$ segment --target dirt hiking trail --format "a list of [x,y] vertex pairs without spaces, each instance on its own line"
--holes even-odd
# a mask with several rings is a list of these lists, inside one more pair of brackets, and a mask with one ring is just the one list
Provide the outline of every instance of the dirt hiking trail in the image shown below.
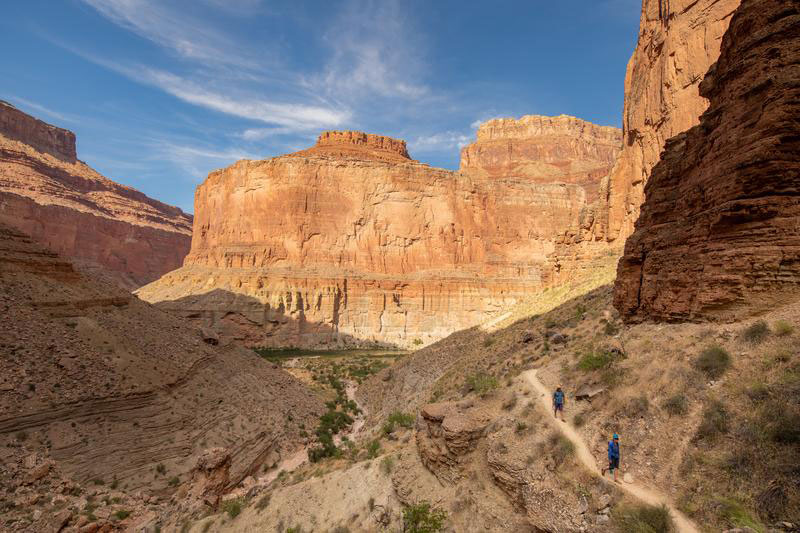
[[678,532],[683,533],[699,533],[700,531],[689,518],[675,508],[666,496],[656,491],[641,486],[635,483],[628,484],[623,482],[616,484],[602,476],[594,457],[578,433],[570,424],[562,422],[554,417],[550,397],[550,391],[540,382],[535,369],[524,372],[525,377],[533,388],[539,398],[540,403],[549,415],[548,419],[552,425],[574,444],[576,456],[583,465],[593,474],[600,477],[643,502],[653,506],[665,505],[669,510]]

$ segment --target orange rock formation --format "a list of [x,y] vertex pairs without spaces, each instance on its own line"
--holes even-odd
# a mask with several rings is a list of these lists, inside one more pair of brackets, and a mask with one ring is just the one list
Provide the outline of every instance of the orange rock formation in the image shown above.
[[76,158],[75,137],[72,132],[49,125],[22,112],[0,100],[0,222],[19,229],[54,251],[92,270],[101,270],[127,288],[138,287],[179,266],[189,249],[192,218],[179,209],[151,199],[140,192],[107,179]]
[[[251,345],[314,346],[377,342],[405,346],[431,341],[499,314],[549,278],[547,259],[561,230],[579,220],[603,176],[608,173],[621,140],[618,129],[598,127],[570,117],[527,117],[491,122],[481,130],[477,144],[466,148],[461,173],[432,168],[409,158],[403,141],[355,132],[326,132],[312,149],[264,161],[243,161],[211,174],[196,192],[196,213],[192,247],[183,268],[140,290],[140,296],[206,322],[226,326]],[[504,160],[497,146],[511,147]]]
[[786,298],[800,289],[800,128],[800,87],[798,83],[798,62],[800,58],[800,6],[775,0],[743,0],[723,41],[721,57],[701,84],[701,93],[712,102],[699,125],[670,140],[645,189],[646,201],[619,266],[614,303],[627,320],[647,319],[676,320],[707,318],[729,318],[773,307],[776,297]]

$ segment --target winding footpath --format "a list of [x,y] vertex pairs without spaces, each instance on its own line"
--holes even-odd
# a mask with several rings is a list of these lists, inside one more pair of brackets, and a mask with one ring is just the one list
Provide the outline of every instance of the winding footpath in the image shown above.
[[567,423],[561,422],[554,417],[551,406],[549,390],[539,381],[536,370],[529,370],[523,374],[536,393],[542,406],[549,415],[548,420],[555,427],[568,439],[574,444],[577,458],[590,472],[633,496],[646,504],[656,506],[664,505],[668,508],[679,533],[700,533],[700,531],[692,521],[677,509],[665,495],[651,489],[643,487],[634,483],[629,484],[624,482],[615,484],[602,476],[594,457],[581,437],[575,429]]

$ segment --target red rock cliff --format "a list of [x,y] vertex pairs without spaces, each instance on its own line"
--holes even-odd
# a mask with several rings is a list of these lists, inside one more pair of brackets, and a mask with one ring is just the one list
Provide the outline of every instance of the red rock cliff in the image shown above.
[[[249,344],[315,346],[370,341],[405,346],[434,340],[499,314],[548,279],[547,259],[559,230],[581,216],[593,178],[583,175],[584,184],[575,183],[570,157],[573,147],[558,151],[553,138],[542,139],[543,150],[532,151],[526,167],[523,154],[515,157],[525,169],[512,175],[494,174],[475,167],[459,173],[433,168],[410,159],[402,141],[355,132],[324,133],[314,148],[264,161],[242,161],[210,175],[195,193],[196,212],[192,248],[183,268],[138,291],[142,297],[212,323],[228,325]],[[610,127],[601,138],[571,139],[568,128],[560,133],[562,142],[583,143],[581,165],[597,153],[601,158],[587,166],[609,170],[614,132]],[[555,154],[554,163],[535,161],[545,153]],[[530,147],[536,144],[536,131],[527,134]]]
[[107,179],[76,158],[74,133],[47,124],[21,112],[9,104],[0,102],[0,222],[19,229],[56,252],[89,269],[103,271],[127,288],[138,287],[181,265],[183,258],[189,250],[192,218],[179,209],[151,199],[140,192]]
[[771,306],[776,298],[789,298],[800,289],[800,75],[800,3],[777,0],[744,0],[733,18],[723,41],[720,59],[701,83],[701,95],[710,99],[710,107],[696,127],[671,139],[645,187],[646,200],[619,267],[614,303],[627,320],[655,319],[670,320],[731,318]]

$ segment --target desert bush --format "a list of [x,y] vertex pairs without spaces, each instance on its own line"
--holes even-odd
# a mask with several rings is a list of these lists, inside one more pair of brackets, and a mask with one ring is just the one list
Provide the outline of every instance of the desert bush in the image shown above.
[[794,330],[793,326],[788,321],[782,320],[777,320],[773,326],[775,334],[780,337],[787,336],[792,334]]
[[114,516],[119,520],[123,520],[127,518],[127,517],[131,515],[131,511],[125,510],[119,510],[114,513]]
[[482,397],[486,396],[490,392],[497,388],[498,384],[497,379],[493,376],[482,373],[479,373],[468,376],[466,379],[466,385],[467,389],[473,391],[477,394]]
[[168,481],[168,485],[172,487],[174,487],[178,485],[179,483],[179,478],[177,477],[173,477]]
[[583,355],[578,362],[577,367],[579,370],[586,371],[592,371],[602,369],[608,367],[613,362],[616,357],[614,353],[607,351],[590,351]]
[[487,337],[483,342],[483,346],[486,348],[491,347],[494,343],[494,339],[491,337]]
[[785,515],[788,502],[788,498],[786,490],[781,484],[773,481],[768,484],[756,497],[756,503],[760,514],[767,517],[771,520],[775,520],[779,519]]
[[764,320],[760,320],[747,327],[741,334],[742,339],[751,344],[758,344],[764,341],[770,333],[769,327]]
[[443,510],[432,507],[430,503],[424,501],[415,505],[411,505],[405,508],[403,512],[403,531],[409,533],[436,533],[444,530],[444,524],[447,519],[447,513]]
[[573,418],[573,424],[574,426],[579,428],[585,425],[586,420],[583,414],[579,413],[580,414],[576,414]]
[[381,462],[381,469],[384,474],[389,475],[393,468],[395,463],[395,459],[391,456],[387,455]]
[[268,507],[271,500],[271,494],[268,493],[261,497],[258,501],[255,506],[258,511],[262,511]]
[[551,450],[551,454],[557,466],[561,464],[574,453],[574,446],[571,441],[559,433],[555,432],[549,436],[548,442]]
[[634,418],[644,416],[649,410],[649,399],[645,396],[640,396],[630,400],[627,405],[626,412],[627,416]]
[[156,466],[156,472],[160,475],[164,475],[166,472],[166,466],[160,463]]
[[716,345],[705,349],[695,361],[695,367],[707,375],[710,379],[716,379],[723,375],[730,365],[731,361],[728,352],[721,347]]
[[760,418],[764,432],[770,440],[780,444],[795,444],[800,443],[800,408],[789,405],[784,405],[778,401],[773,401],[762,409]]
[[377,457],[380,453],[381,449],[380,442],[377,440],[373,440],[368,444],[366,448],[367,454],[367,459],[373,459]]
[[412,428],[415,421],[415,416],[412,414],[395,411],[388,416],[386,421],[381,428],[384,435],[390,435],[396,428],[398,426],[408,429]]
[[720,402],[715,400],[709,402],[705,407],[702,414],[702,419],[695,436],[695,440],[709,439],[721,434],[728,432],[728,414],[724,405]]
[[415,338],[413,341],[413,345],[418,346],[423,344],[423,341],[419,338]]
[[674,526],[667,507],[663,506],[636,505],[634,506],[621,506],[612,512],[613,523],[617,532],[622,533],[665,533],[674,531]]
[[612,322],[609,321],[605,323],[604,330],[605,334],[609,336],[613,336],[617,334],[619,332],[619,328]]
[[237,499],[232,499],[223,502],[221,506],[222,511],[226,513],[230,518],[234,518],[238,516],[241,512],[242,508],[242,504],[241,500]]
[[682,415],[688,413],[688,399],[684,394],[680,393],[672,396],[665,400],[662,406],[670,415]]
[[737,527],[749,527],[756,531],[763,531],[764,527],[757,518],[753,517],[749,511],[738,501],[731,499],[720,499],[718,503],[719,516],[723,522],[730,526]]
[[515,429],[515,433],[519,434],[523,433],[528,427],[528,425],[523,421],[518,421],[516,424]]
[[516,393],[512,392],[505,400],[502,405],[502,409],[507,410],[511,410],[516,406],[518,398]]
[[745,391],[746,395],[754,402],[759,403],[764,401],[768,399],[770,395],[769,388],[768,386],[761,382],[755,382],[748,387]]

